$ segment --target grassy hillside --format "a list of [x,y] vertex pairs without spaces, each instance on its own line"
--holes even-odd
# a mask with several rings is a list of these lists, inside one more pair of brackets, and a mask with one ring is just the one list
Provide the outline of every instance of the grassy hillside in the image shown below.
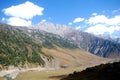
[[21,65],[22,67],[25,63],[29,62],[27,63],[32,63],[42,65],[46,64],[45,63],[43,59],[42,59],[40,55],[45,55],[42,51],[41,49],[42,47],[41,43],[36,41],[27,35],[23,33],[23,32],[18,29],[14,27],[8,26],[10,25],[0,24],[0,63],[2,67],[0,67],[0,68],[12,65],[16,66]]
[[60,46],[58,47],[73,49],[77,48],[76,45],[75,45],[71,43],[67,40],[57,35],[52,34],[45,32],[33,29],[22,27],[16,27],[4,24],[0,24],[0,69],[3,69],[8,67],[9,66],[13,65],[17,67],[25,67],[25,64],[31,63],[29,64],[41,65],[43,66],[47,63],[43,60],[43,56],[45,59],[46,57],[48,61],[54,57],[44,54],[46,53],[42,51],[42,48],[47,48],[51,49],[55,47],[56,46]]

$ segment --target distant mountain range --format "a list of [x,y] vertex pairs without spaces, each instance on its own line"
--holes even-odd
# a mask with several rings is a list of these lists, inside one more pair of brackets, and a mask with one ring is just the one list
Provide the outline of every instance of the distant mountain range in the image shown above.
[[115,39],[110,38],[106,37],[102,37],[104,36],[100,37],[99,35],[99,37],[88,33],[77,30],[74,29],[68,26],[56,24],[51,23],[47,22],[41,22],[37,25],[33,27],[36,29],[42,30],[44,31],[55,34],[60,35],[62,37],[67,39],[71,42],[78,46],[79,48],[89,52],[96,55],[104,57],[113,58],[119,58],[120,56],[120,40],[119,38]]

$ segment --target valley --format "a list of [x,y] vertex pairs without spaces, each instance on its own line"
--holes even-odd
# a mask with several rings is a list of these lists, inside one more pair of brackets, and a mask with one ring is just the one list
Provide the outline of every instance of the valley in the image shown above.
[[0,80],[120,80],[120,0],[0,0]]
[[[65,27],[65,29],[61,30],[62,32],[59,31],[60,24],[57,31],[55,32],[64,33],[59,35],[59,34],[39,29],[35,27],[33,28],[21,27],[8,25],[1,22],[0,27],[0,45],[1,43],[0,50],[0,77],[4,77],[8,80],[16,79],[14,80],[34,80],[38,79],[43,80],[58,80],[63,78],[69,74],[75,71],[81,71],[87,68],[88,67],[95,66],[101,64],[110,63],[116,61],[116,56],[119,57],[119,43],[115,43],[108,40],[105,40],[101,38],[98,38],[90,34],[84,32],[80,32],[75,30],[74,29]],[[103,53],[99,55],[98,56],[99,52],[97,51],[105,52],[105,48],[107,52],[110,48],[109,54],[110,52],[111,54],[111,59],[110,56],[102,56],[108,54]],[[52,25],[55,29],[56,31],[56,26]],[[92,54],[95,52],[97,54]],[[98,49],[96,51],[95,47],[96,48]],[[117,48],[115,49],[111,49],[112,48]],[[92,52],[93,50],[93,53],[89,53]],[[48,27],[47,30],[49,30]],[[89,42],[89,47],[88,45]],[[113,45],[115,46],[110,46]]]
[[[39,69],[37,70],[33,70],[26,72],[22,73],[15,78],[15,80],[38,80],[36,79],[43,80],[59,80],[65,77],[69,74],[75,71],[81,71],[87,68],[87,67],[91,67],[96,65],[103,64],[110,62],[114,61],[112,60],[114,59],[107,59],[100,57],[98,57],[96,56],[81,50],[77,49],[69,50],[71,49],[65,49],[57,47],[58,48],[52,49],[46,49],[46,48],[42,50],[45,52],[48,54],[49,54],[55,58],[55,62],[54,60],[53,63],[50,63],[46,64],[45,69],[46,67],[46,69],[42,71],[43,70],[39,71]],[[51,70],[50,68],[51,66]]]

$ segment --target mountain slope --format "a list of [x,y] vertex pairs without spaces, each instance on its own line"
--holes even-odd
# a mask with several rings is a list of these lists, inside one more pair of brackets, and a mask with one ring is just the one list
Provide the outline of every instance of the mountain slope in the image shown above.
[[42,22],[40,23],[33,28],[38,29],[46,31],[50,33],[58,34],[58,35],[62,36],[62,37],[67,39],[71,42],[77,45],[78,47],[91,53],[99,56],[113,58],[119,58],[120,56],[120,43],[115,42],[107,39],[102,39],[104,38],[97,37],[88,33],[73,29],[74,28],[68,27],[64,25],[55,24],[46,22]]
[[[73,67],[83,65],[93,65],[108,62],[109,60],[95,56],[91,54],[80,49],[75,45],[67,39],[64,38],[58,35],[50,33],[36,29],[28,28],[24,27],[20,27],[12,26],[4,24],[0,24],[0,62],[0,69],[5,69],[10,67],[8,66],[15,66],[21,68],[23,67],[24,68],[36,65],[39,66],[56,67]],[[56,63],[55,65],[54,62]],[[54,61],[58,61],[56,62]],[[60,65],[57,65],[58,64]]]
[[27,63],[29,63],[43,65],[45,64],[44,60],[41,57],[41,55],[43,55],[47,57],[45,54],[46,53],[43,53],[41,49],[42,49],[42,44],[39,42],[30,37],[17,28],[15,28],[15,27],[4,24],[0,24],[0,64],[2,69],[3,67],[12,65],[17,66],[21,66],[21,67]]
[[89,53],[85,51],[78,49],[70,49],[64,48],[56,47],[53,49],[48,49],[44,48],[43,51],[44,52],[49,55],[54,57],[54,62],[53,60],[52,66],[57,67],[55,68],[59,67],[64,68],[79,67],[89,67],[94,65],[98,65],[99,64],[108,62],[113,61],[111,59],[107,59],[100,57],[97,56]]
[[23,31],[25,31],[23,32],[29,35],[29,36],[37,40],[38,41],[42,42],[43,46],[49,48],[53,48],[54,46],[55,45],[61,47],[74,49],[72,48],[78,48],[77,45],[74,44],[67,39],[64,38],[58,35],[51,33],[46,32],[38,29],[35,29],[31,28],[33,29],[22,27],[18,28],[21,29]]
[[[110,61],[109,60],[95,56],[78,48],[77,45],[74,44],[74,43],[67,39],[55,34],[46,32],[38,29],[33,28],[35,29],[25,28],[21,27],[20,29],[30,36],[31,37],[37,40],[38,41],[42,42],[42,43],[44,47],[42,50],[43,50],[43,52],[53,57],[54,57],[54,59],[52,63],[50,63],[52,66],[57,67],[73,67],[83,65],[81,66],[85,65],[87,66],[94,65],[106,62]],[[48,62],[47,66],[49,64]]]

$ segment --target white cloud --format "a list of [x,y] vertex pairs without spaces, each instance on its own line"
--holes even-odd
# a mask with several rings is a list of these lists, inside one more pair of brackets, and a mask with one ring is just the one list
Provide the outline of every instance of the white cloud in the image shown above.
[[100,35],[107,33],[111,35],[114,34],[115,31],[120,31],[120,15],[112,17],[113,18],[109,18],[104,15],[95,15],[91,17],[87,20],[87,24],[89,27],[84,31],[95,34],[95,35],[99,35],[102,34]]
[[120,26],[114,26],[106,27],[105,25],[101,24],[97,24],[91,27],[87,28],[86,32],[92,33],[96,35],[102,35],[107,32],[107,33],[112,34],[113,34],[115,30],[120,30]]
[[33,3],[29,1],[26,1],[25,3],[17,5],[12,6],[8,8],[3,9],[4,14],[7,16],[9,16],[9,18],[8,19],[4,18],[2,20],[4,21],[5,19],[7,23],[11,25],[18,26],[28,26],[32,25],[32,22],[31,21],[33,17],[38,15],[39,16],[43,15],[43,13],[42,13],[44,9],[45,8],[39,7],[41,6],[36,5]]
[[8,16],[16,17],[26,19],[32,19],[34,16],[39,15],[39,16],[43,15],[42,11],[45,9],[41,7],[34,4],[34,3],[27,1],[25,3],[14,6],[8,7],[10,8],[3,9],[4,13]]
[[75,23],[80,22],[84,20],[84,18],[77,17],[79,18],[75,18],[73,21],[73,23]]
[[81,26],[77,26],[75,29],[77,30],[81,29]]
[[106,21],[106,24],[111,25],[119,25],[120,23],[120,16],[116,16],[112,18],[111,18]]
[[87,23],[90,24],[94,24],[92,25],[96,24],[100,24],[99,23],[103,24],[112,25],[116,25],[120,24],[120,16],[116,16],[112,18],[108,18],[104,15],[97,15],[93,17],[90,17]]
[[2,21],[5,21],[5,18],[3,16]]
[[88,23],[89,24],[95,24],[102,23],[106,23],[108,19],[106,16],[102,15],[97,15],[93,17],[91,17],[89,18]]
[[94,16],[95,16],[98,14],[96,13],[91,14]]
[[42,20],[40,21],[42,22],[46,22],[46,20],[44,19]]
[[9,18],[7,22],[8,22],[8,24],[15,26],[30,26],[31,25],[31,21],[30,20],[26,20],[16,17],[13,17]]
[[72,22],[69,22],[68,25],[72,25]]
[[120,26],[111,26],[108,28],[108,32],[111,34],[112,34],[116,31],[119,31],[120,30]]
[[105,34],[103,33],[107,31],[107,27],[106,27],[103,25],[100,24],[87,28],[86,32],[93,33],[94,34],[98,34],[96,35],[101,34]]

